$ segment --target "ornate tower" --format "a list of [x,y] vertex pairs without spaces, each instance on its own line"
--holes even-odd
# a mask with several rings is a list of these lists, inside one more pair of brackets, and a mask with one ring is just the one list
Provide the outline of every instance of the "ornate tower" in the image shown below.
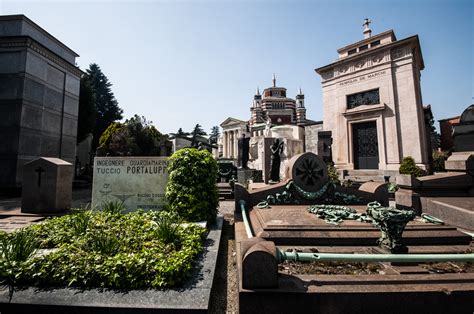
[[251,108],[251,119],[250,124],[254,124],[263,122],[262,108],[261,105],[262,101],[262,97],[260,93],[258,86],[256,92],[254,96],[253,105]]
[[298,125],[303,124],[305,123],[306,119],[306,109],[304,105],[304,95],[301,90],[301,88],[299,88],[298,95],[296,95],[296,121]]

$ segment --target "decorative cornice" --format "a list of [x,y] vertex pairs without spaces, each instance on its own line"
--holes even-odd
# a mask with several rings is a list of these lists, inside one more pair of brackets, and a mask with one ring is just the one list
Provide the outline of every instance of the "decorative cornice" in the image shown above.
[[73,65],[44,46],[32,38],[28,36],[17,36],[13,37],[0,37],[0,48],[25,48],[30,49],[40,55],[60,66],[64,68],[75,75],[80,78],[84,72],[74,65]]
[[344,76],[348,74],[353,73],[386,63],[404,58],[412,57],[416,49],[418,49],[420,64],[420,69],[424,69],[423,61],[419,47],[418,36],[414,36],[372,49],[370,49],[361,54],[339,60],[333,63],[315,70],[319,74],[321,75],[323,82]]

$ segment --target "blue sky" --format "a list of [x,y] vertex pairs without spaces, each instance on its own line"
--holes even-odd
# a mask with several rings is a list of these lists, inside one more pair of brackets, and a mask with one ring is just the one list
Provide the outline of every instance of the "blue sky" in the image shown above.
[[372,20],[371,28],[374,35],[392,28],[400,39],[419,34],[425,66],[421,79],[424,104],[431,104],[436,120],[458,115],[473,101],[473,60],[474,26],[473,22],[474,2],[456,0],[444,1],[256,1],[42,1],[0,0],[0,14],[24,14],[79,54],[78,64],[84,71],[93,61],[100,66],[113,85],[112,89],[127,118],[135,114],[143,115],[164,133],[175,132],[180,127],[190,131],[197,122],[208,132],[213,125],[218,125],[230,116],[246,120],[251,116],[249,110],[257,85],[262,89],[271,85],[272,74],[276,73],[277,85],[288,88],[288,95],[294,97],[300,85],[306,97],[307,117],[314,120],[322,120],[322,101],[320,77],[313,70],[337,59],[337,49],[362,39],[363,21],[366,16]]

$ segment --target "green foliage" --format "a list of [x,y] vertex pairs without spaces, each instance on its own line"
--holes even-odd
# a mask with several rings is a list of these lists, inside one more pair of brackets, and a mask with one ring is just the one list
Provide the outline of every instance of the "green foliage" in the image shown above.
[[89,133],[93,133],[94,128],[96,123],[97,115],[96,101],[95,97],[94,92],[89,82],[85,76],[83,76],[80,81],[79,109],[78,116],[77,141],[79,143],[85,139]]
[[28,229],[23,228],[11,234],[2,234],[0,237],[0,257],[8,262],[21,262],[26,260],[34,253],[37,248],[39,244],[36,237],[35,233]]
[[112,122],[122,119],[123,110],[118,106],[118,102],[115,97],[111,89],[112,85],[97,64],[92,63],[86,71],[85,79],[90,83],[95,96],[95,104],[97,112],[96,121],[93,134],[94,138],[93,141],[93,149],[97,146],[100,135],[103,133]]
[[410,156],[408,156],[403,158],[402,162],[399,169],[400,174],[407,174],[412,175],[416,177],[419,177],[424,175],[424,171],[416,165],[414,159]]
[[218,126],[213,126],[211,129],[211,133],[209,139],[210,144],[217,144],[217,141],[220,134]]
[[391,193],[395,193],[399,188],[397,184],[392,182],[390,182],[387,184],[388,192]]
[[333,162],[328,162],[327,165],[328,176],[330,181],[334,183],[339,185],[340,184],[339,175],[335,166]]
[[183,128],[179,128],[177,132],[178,133],[170,133],[170,138],[187,138],[190,134],[189,132],[185,132],[181,129]]
[[114,215],[115,214],[120,214],[125,212],[126,208],[121,201],[109,201],[104,203],[103,203],[101,207],[102,211],[106,212],[106,213]]
[[214,221],[217,213],[218,199],[218,193],[216,185],[217,172],[218,168],[217,163],[211,154],[206,150],[199,151],[193,148],[186,148],[177,151],[170,157],[168,166],[169,178],[166,189],[166,197],[169,203],[171,210],[176,212],[184,219],[188,221]]
[[[167,139],[167,137],[163,135],[153,126],[151,121],[146,120],[146,118],[135,115],[132,118],[128,119],[122,124],[118,124],[114,123],[106,129],[101,138],[99,144],[106,149],[109,154],[113,156],[124,156],[128,155],[139,156],[157,156],[162,155],[161,148],[166,147],[171,151],[171,144]],[[164,152],[163,155],[169,155],[169,152]]]
[[199,137],[207,135],[207,133],[203,130],[201,125],[200,124],[196,124],[192,132],[191,133],[191,146],[194,147],[196,146],[199,141]]
[[117,133],[117,132],[123,128],[122,124],[118,122],[112,122],[102,134],[100,137],[99,142],[99,146],[102,147],[108,148],[112,139],[112,136]]
[[[0,259],[0,280],[11,284],[11,278],[15,278],[15,284],[45,287],[66,287],[128,289],[140,289],[170,287],[182,284],[189,276],[195,258],[202,248],[202,240],[207,230],[194,224],[180,225],[173,215],[164,218],[161,213],[140,211],[126,214],[115,214],[103,211],[88,211],[82,210],[70,215],[52,218],[30,227],[23,232],[34,235],[42,249],[55,248],[48,254],[31,255],[31,253],[22,255],[21,262],[7,263],[5,258]],[[71,228],[85,211],[90,219],[85,233],[78,234]],[[3,248],[13,246],[11,240],[19,237],[20,232],[16,232],[11,235],[0,235]],[[165,237],[166,241],[156,235],[162,234],[158,222],[166,219],[172,230]]]
[[433,171],[437,172],[441,172],[445,171],[445,162],[449,156],[448,152],[440,151],[434,151],[432,155],[432,163]]
[[177,239],[178,229],[180,225],[181,221],[179,217],[176,213],[163,211],[156,217],[155,222],[157,223],[156,234],[157,238],[161,240],[166,244],[173,243]]
[[71,230],[73,231],[74,235],[79,236],[86,233],[89,226],[91,222],[91,212],[88,210],[75,210],[72,215],[73,219],[71,221]]

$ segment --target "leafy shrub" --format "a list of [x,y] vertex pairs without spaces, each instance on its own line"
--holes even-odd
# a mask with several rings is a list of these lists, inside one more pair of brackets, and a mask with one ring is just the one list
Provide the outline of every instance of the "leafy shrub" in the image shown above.
[[399,188],[397,184],[392,182],[389,182],[387,185],[388,192],[391,193],[395,193]]
[[166,189],[166,197],[171,210],[177,213],[184,219],[188,221],[201,221],[206,220],[211,222],[214,221],[217,213],[218,199],[218,193],[216,185],[217,172],[218,168],[217,163],[210,152],[203,150],[199,150],[192,148],[186,148],[177,151],[170,157],[168,166],[169,178]]
[[424,175],[424,171],[416,165],[414,159],[410,156],[408,156],[403,158],[402,162],[399,169],[400,174],[407,174],[412,175],[416,177],[419,177]]
[[433,171],[437,172],[441,172],[445,171],[445,162],[449,156],[448,153],[449,152],[439,151],[434,151],[432,155],[432,161]]
[[3,234],[0,237],[0,257],[8,262],[21,262],[27,260],[35,251],[39,245],[36,235],[31,229],[23,228],[11,234]]
[[90,210],[86,209],[81,209],[79,210],[74,210],[72,214],[71,226],[73,231],[75,235],[80,235],[86,233],[87,230],[90,224],[91,220]]
[[103,203],[101,207],[102,211],[103,211],[112,215],[114,215],[121,214],[125,212],[126,208],[123,203],[124,202],[118,201],[109,201],[104,203]]
[[71,229],[76,214],[53,218],[29,227],[25,232],[37,235],[41,248],[57,248],[52,253],[40,255],[22,255],[30,257],[20,263],[6,263],[4,258],[0,259],[0,281],[7,281],[11,278],[15,278],[15,284],[54,287],[66,287],[128,289],[157,288],[180,285],[189,278],[194,259],[202,248],[202,241],[206,229],[193,224],[187,225],[177,225],[174,233],[176,238],[174,242],[179,243],[179,247],[173,244],[167,244],[157,236],[157,220],[160,213],[139,211],[116,216],[103,211],[89,211],[90,219],[86,234],[76,234]]
[[334,183],[339,185],[340,184],[339,175],[335,166],[333,162],[328,162],[327,165],[328,176],[330,181]]
[[100,137],[99,142],[99,146],[101,147],[108,148],[109,145],[112,139],[112,136],[122,128],[124,128],[122,124],[118,122],[112,122],[102,134]]
[[181,222],[178,215],[176,213],[161,211],[157,216],[156,220],[154,221],[158,224],[155,230],[156,236],[166,244],[174,243],[178,237],[178,231]]

